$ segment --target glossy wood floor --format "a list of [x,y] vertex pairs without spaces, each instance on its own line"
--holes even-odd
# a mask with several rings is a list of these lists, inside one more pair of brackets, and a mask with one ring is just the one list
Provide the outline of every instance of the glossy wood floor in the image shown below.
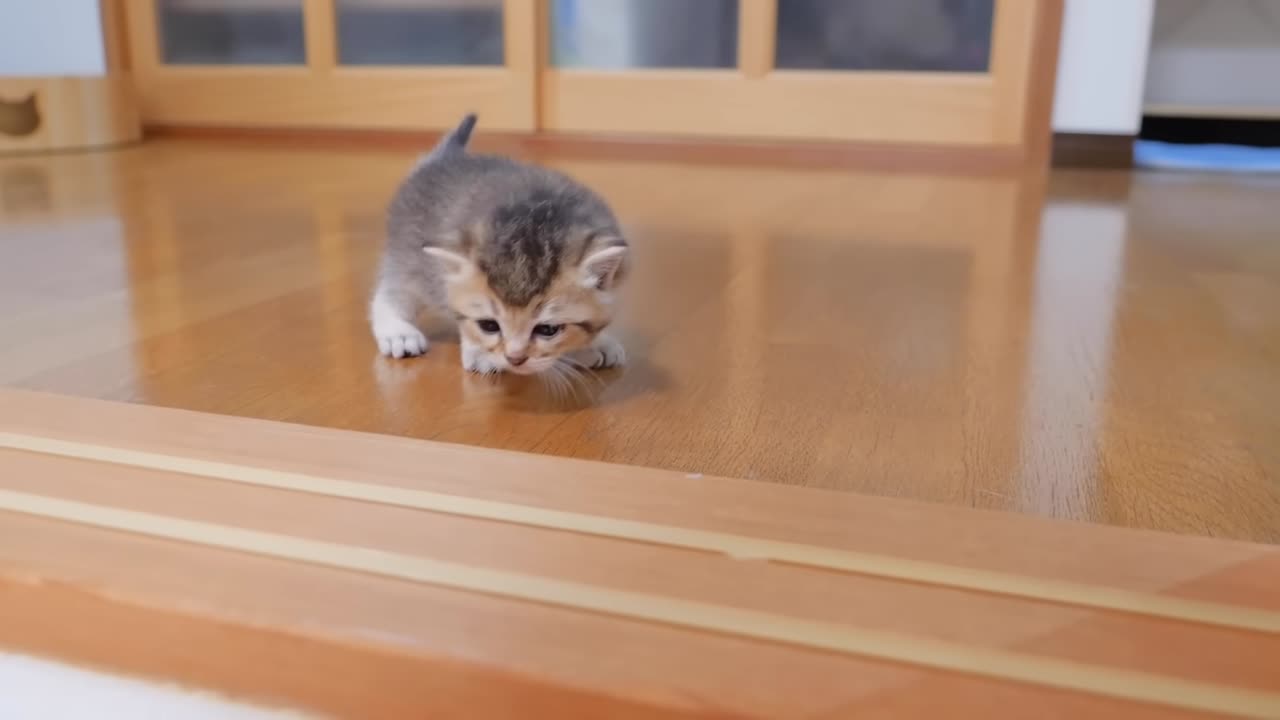
[[637,264],[620,330],[635,362],[628,370],[584,383],[576,397],[558,398],[534,381],[487,380],[464,376],[446,327],[424,359],[394,362],[379,357],[366,327],[365,304],[380,241],[382,207],[413,157],[406,152],[267,148],[263,146],[165,141],[117,153],[0,159],[0,383],[42,390],[616,462],[748,478],[1183,532],[1280,543],[1280,180],[1062,171],[1045,184],[950,173],[814,170],[541,158],[584,179],[613,200],[636,248]]

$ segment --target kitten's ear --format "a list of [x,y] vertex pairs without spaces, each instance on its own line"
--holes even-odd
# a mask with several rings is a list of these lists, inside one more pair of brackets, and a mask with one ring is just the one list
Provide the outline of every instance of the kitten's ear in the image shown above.
[[467,257],[456,252],[435,246],[428,246],[423,248],[424,252],[439,261],[447,279],[455,281],[470,275],[474,270],[474,263]]
[[629,251],[626,246],[612,246],[594,252],[586,257],[581,265],[581,281],[583,286],[603,290],[612,289]]

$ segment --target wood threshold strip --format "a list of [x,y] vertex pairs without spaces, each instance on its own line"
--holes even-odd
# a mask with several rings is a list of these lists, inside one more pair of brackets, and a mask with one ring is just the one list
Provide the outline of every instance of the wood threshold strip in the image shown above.
[[1256,718],[1273,718],[1280,705],[1280,694],[1186,680],[1027,654],[800,619],[777,614],[600,587],[594,585],[484,568],[403,554],[77,502],[0,489],[0,509],[45,518],[258,555],[630,619],[948,671],[1175,708]]
[[1280,633],[1280,612],[1002,572],[960,567],[903,558],[636,521],[354,481],[16,433],[0,432],[0,448],[197,476],[245,484],[452,515],[728,555],[740,559],[752,559],[1054,603],[1272,634]]
[[[849,168],[898,172],[924,171],[953,175],[1018,175],[1028,169],[1027,160],[1016,146],[981,146],[950,144],[750,138],[696,137],[623,133],[520,132],[489,131],[474,139],[479,151],[538,157],[546,153],[561,157],[607,158],[624,161],[694,163],[812,168]],[[242,127],[150,124],[143,127],[147,139],[160,139],[253,142],[279,147],[372,148],[421,151],[439,141],[440,132],[420,130],[277,127]]]

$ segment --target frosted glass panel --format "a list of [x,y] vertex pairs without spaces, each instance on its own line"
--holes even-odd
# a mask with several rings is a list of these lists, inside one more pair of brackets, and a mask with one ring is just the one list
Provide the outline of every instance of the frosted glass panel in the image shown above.
[[303,23],[302,0],[157,0],[160,34],[161,55],[164,62],[174,64],[217,65],[236,64],[305,65],[305,45]]
[[604,69],[659,68],[731,68],[737,65],[738,0],[553,0],[551,7],[551,63],[558,67]]
[[989,66],[994,0],[779,0],[775,65],[779,69],[986,72]]
[[339,62],[349,65],[502,65],[504,61],[502,0],[340,0],[336,3]]

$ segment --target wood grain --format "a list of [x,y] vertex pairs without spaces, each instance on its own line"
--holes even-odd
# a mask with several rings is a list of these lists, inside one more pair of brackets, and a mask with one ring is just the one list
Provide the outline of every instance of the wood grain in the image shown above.
[[737,32],[738,36],[737,61],[739,70],[748,78],[762,78],[774,69],[776,52],[777,24],[777,3],[770,0],[747,0],[739,3]]
[[[0,646],[118,670],[183,681],[256,699],[351,717],[437,716],[487,691],[471,716],[505,716],[512,702],[535,702],[524,716],[573,716],[578,702],[598,713],[697,717],[836,717],[853,712],[924,718],[934,711],[911,697],[930,693],[960,716],[991,712],[991,703],[1102,717],[1191,717],[1194,710],[1267,718],[1280,706],[1279,634],[1238,630],[758,561],[560,530],[465,518],[163,471],[29,452],[0,451],[0,584],[7,610],[0,622]],[[323,476],[482,498],[505,497],[554,509],[752,535],[1038,577],[1082,580],[1160,597],[1198,596],[1228,605],[1280,611],[1280,592],[1270,579],[1280,566],[1280,551],[1265,546],[1138,532],[708,477],[692,482],[678,473],[533,456],[288,425],[7,391],[0,406],[3,430],[268,469],[286,467]],[[320,555],[306,560],[265,547],[248,554],[193,536],[168,533],[209,525],[287,545],[406,565],[456,563],[484,577],[518,573],[529,581],[482,593],[415,575],[411,582],[337,568]],[[702,625],[573,610],[573,601],[527,602],[539,587],[565,583],[606,597],[644,597],[656,607],[720,606],[708,623],[751,617],[752,640]],[[865,633],[899,640],[849,656],[770,641],[768,616],[783,624],[830,626],[823,639]],[[88,508],[76,522],[48,522],[39,506],[13,513],[19,495]],[[152,519],[126,533],[92,528],[94,509]],[[945,648],[961,664],[946,672],[903,652],[912,647]],[[1013,683],[981,659],[1024,656]],[[428,676],[430,691],[403,692],[402,677]],[[337,672],[363,660],[388,675]],[[956,537],[984,538],[987,549],[959,544]]]
[[467,112],[478,112],[492,127],[512,131],[532,131],[535,126],[533,49],[536,35],[533,6],[524,0],[507,0],[504,9],[505,64],[500,67],[344,67],[337,63],[332,0],[307,0],[304,16],[308,47],[307,64],[294,67],[239,65],[217,66],[166,65],[160,56],[157,11],[155,3],[128,3],[125,7],[135,87],[143,120],[148,123],[250,127],[401,129],[450,128]]
[[4,222],[0,226],[0,383],[56,392],[547,454],[1221,537],[1280,542],[1279,382],[1273,368],[1280,335],[1280,260],[1275,251],[1274,191],[1263,181],[1072,171],[1041,180],[887,167],[843,170],[568,158],[546,148],[524,150],[598,188],[621,215],[638,259],[618,329],[634,359],[632,368],[585,383],[578,398],[554,398],[536,382],[486,381],[463,375],[448,327],[434,325],[435,348],[420,360],[396,363],[378,357],[364,317],[387,198],[416,155],[411,151],[162,141],[99,157],[20,158],[0,162]]
[[[512,133],[490,132],[475,140],[477,150],[512,155],[621,161],[668,162],[782,168],[879,170],[888,172],[923,171],[940,175],[1017,174],[1027,170],[1026,160],[1016,148],[988,148],[960,145],[871,142],[832,142],[710,138],[684,138],[636,133],[622,134],[590,133]],[[228,127],[161,124],[144,127],[148,139],[215,140],[270,147],[417,152],[436,143],[442,135],[439,131]]]
[[1049,132],[1049,113],[1042,108],[1051,102],[1061,10],[1058,0],[1027,2],[1001,0],[995,4],[990,73],[779,71],[772,69],[776,15],[773,2],[744,3],[739,39],[739,68],[719,70],[678,69],[618,71],[546,67],[541,83],[540,128],[551,131],[653,134],[717,138],[772,138],[956,145],[1015,148],[1036,166],[1044,166],[1046,157],[1038,144]]
[[307,68],[315,73],[330,73],[338,66],[336,0],[306,0],[302,7],[304,30],[304,42]]
[[[766,540],[744,535],[700,531],[663,524],[611,518],[426,491],[405,489],[246,465],[22,433],[0,432],[0,449],[128,466],[132,468],[193,475],[256,487],[290,491],[464,517],[726,555],[742,560],[757,560],[993,594],[1245,630],[1280,634],[1280,614],[1181,598],[1157,598],[1145,593],[932,563],[884,555],[833,550],[810,545]],[[141,528],[138,520],[105,519],[102,526],[117,529],[122,521]],[[10,399],[18,408],[30,400],[19,395]],[[83,513],[82,508],[66,512]]]
[[164,64],[159,57],[156,11],[152,4],[128,5],[128,35],[144,121],[150,125],[389,130],[450,127],[464,112],[478,111],[492,127],[506,130],[587,133],[635,133],[675,137],[914,143],[1015,152],[1020,160],[1044,165],[1036,143],[1049,132],[1049,114],[1039,110],[1052,96],[1061,0],[999,0],[994,20],[990,73],[774,71],[776,2],[752,0],[742,7],[737,68],[710,71],[684,70],[595,71],[552,68],[547,57],[547,2],[508,0],[503,4],[504,68],[428,67],[347,68],[335,64],[333,0],[308,0],[304,7],[308,52],[307,65],[289,68],[242,66],[183,67]]

